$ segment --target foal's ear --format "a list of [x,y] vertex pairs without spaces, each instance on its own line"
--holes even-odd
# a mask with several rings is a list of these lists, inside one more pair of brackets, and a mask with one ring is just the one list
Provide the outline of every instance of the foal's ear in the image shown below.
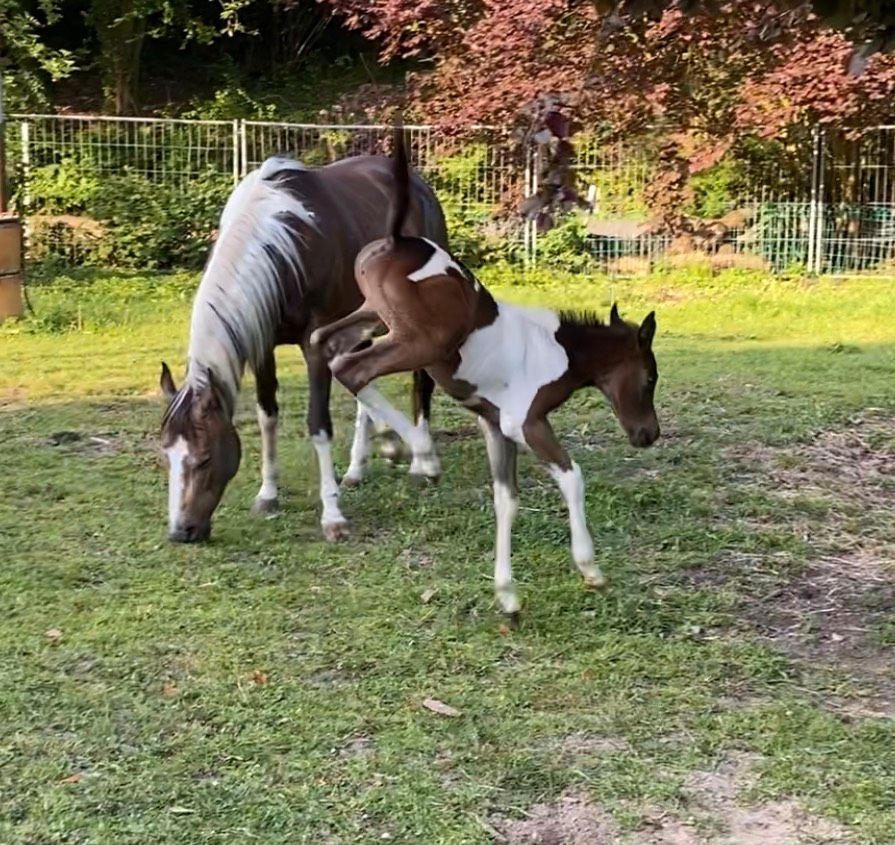
[[160,378],[160,387],[164,396],[169,402],[173,400],[177,392],[177,389],[170,370],[166,363],[162,361],[162,366]]
[[646,348],[650,346],[654,337],[656,329],[655,311],[651,311],[643,321],[638,331],[638,338],[640,345]]
[[616,326],[623,325],[624,323],[619,314],[618,310],[617,303],[613,303],[610,313],[610,326]]

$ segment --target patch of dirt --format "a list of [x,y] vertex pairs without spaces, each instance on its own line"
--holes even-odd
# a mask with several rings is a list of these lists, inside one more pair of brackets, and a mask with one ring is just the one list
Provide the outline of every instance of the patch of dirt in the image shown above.
[[754,755],[734,754],[723,758],[714,769],[695,772],[687,780],[682,789],[682,797],[687,816],[684,820],[672,814],[648,813],[643,828],[628,841],[629,845],[821,845],[825,843],[843,845],[851,841],[844,829],[831,821],[811,815],[790,800],[781,800],[752,805],[741,804],[740,795],[753,786],[757,778],[756,768],[760,758]]
[[114,432],[102,432],[91,434],[87,434],[75,431],[60,431],[51,435],[46,442],[51,447],[65,446],[71,451],[98,457],[113,455],[120,453],[124,447],[120,435]]
[[[820,432],[811,442],[778,449],[762,444],[745,444],[726,453],[733,466],[728,477],[741,486],[753,487],[782,500],[780,511],[770,511],[755,527],[790,530],[807,544],[814,557],[805,568],[796,570],[783,554],[780,559],[731,549],[708,569],[692,572],[691,582],[707,585],[733,584],[743,596],[736,627],[745,627],[806,668],[826,668],[848,677],[861,701],[829,699],[824,703],[835,711],[895,716],[895,666],[879,632],[895,621],[895,535],[892,531],[892,512],[895,501],[895,419],[869,414],[852,419],[843,430]],[[805,498],[820,505],[816,513],[798,506]]]
[[832,821],[812,815],[790,799],[751,804],[744,802],[742,797],[757,781],[760,756],[747,754],[730,754],[720,760],[714,768],[693,772],[681,788],[681,809],[676,812],[664,812],[656,808],[641,809],[642,823],[633,833],[623,834],[609,814],[585,794],[570,792],[551,803],[541,803],[530,808],[523,819],[509,820],[504,817],[491,817],[489,827],[493,830],[495,841],[512,845],[849,845],[852,841],[844,829]]
[[617,828],[609,816],[590,800],[587,795],[571,793],[563,796],[553,803],[535,805],[528,810],[524,819],[514,820],[495,818],[490,821],[503,841],[509,845],[615,845],[619,840]]
[[543,744],[542,750],[565,763],[578,766],[585,765],[607,755],[617,754],[631,751],[631,745],[623,738],[607,736],[583,732],[576,732],[566,736],[552,738]]

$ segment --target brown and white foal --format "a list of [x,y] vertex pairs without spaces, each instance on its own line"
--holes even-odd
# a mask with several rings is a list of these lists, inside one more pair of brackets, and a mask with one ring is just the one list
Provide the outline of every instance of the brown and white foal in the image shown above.
[[[520,605],[511,574],[511,527],[518,508],[516,457],[518,445],[529,448],[543,461],[562,492],[570,515],[572,556],[588,587],[601,587],[606,580],[594,560],[593,542],[586,523],[583,477],[580,468],[558,442],[547,415],[582,387],[594,386],[605,394],[633,446],[648,447],[660,434],[653,399],[658,373],[652,345],[656,324],[653,312],[638,326],[622,321],[614,305],[607,326],[592,316],[521,307],[495,300],[473,275],[443,249],[428,239],[398,235],[407,199],[400,192],[391,236],[371,243],[359,253],[355,267],[357,281],[366,301],[352,314],[315,332],[310,341],[327,353],[333,375],[410,443],[415,434],[412,424],[391,408],[383,407],[368,385],[385,374],[424,368],[447,393],[477,414],[485,436],[493,480],[496,517],[495,590],[503,612],[515,617]],[[396,155],[398,187],[406,186],[406,160],[400,143]],[[357,346],[385,329],[387,333],[365,349]]]

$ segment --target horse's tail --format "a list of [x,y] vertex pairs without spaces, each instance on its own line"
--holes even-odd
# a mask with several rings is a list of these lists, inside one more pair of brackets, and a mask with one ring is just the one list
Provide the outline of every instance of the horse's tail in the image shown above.
[[392,217],[388,231],[395,240],[400,236],[410,206],[410,170],[404,134],[403,121],[400,114],[395,124],[394,137],[394,151],[393,155],[395,191],[395,200],[392,210]]

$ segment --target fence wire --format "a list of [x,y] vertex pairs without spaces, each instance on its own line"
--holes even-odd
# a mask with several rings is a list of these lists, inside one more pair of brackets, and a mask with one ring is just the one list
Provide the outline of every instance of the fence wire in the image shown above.
[[[512,211],[537,186],[538,154],[512,152],[500,130],[482,127],[447,133],[430,126],[409,126],[410,159],[434,188],[445,210],[454,249],[472,263],[494,259],[567,265],[572,269],[600,269],[619,274],[637,273],[699,260],[716,267],[743,266],[836,273],[890,271],[895,265],[895,126],[885,126],[854,136],[832,131],[807,133],[787,146],[744,147],[707,172],[691,177],[675,235],[649,215],[648,191],[660,165],[657,146],[645,141],[629,146],[592,136],[577,139],[574,169],[592,210],[571,217],[543,235]],[[29,258],[115,266],[174,267],[202,265],[226,197],[240,178],[272,154],[290,155],[313,167],[353,155],[389,153],[393,129],[387,125],[319,125],[254,121],[205,121],[53,115],[15,115],[5,126],[14,207],[25,217]]]

